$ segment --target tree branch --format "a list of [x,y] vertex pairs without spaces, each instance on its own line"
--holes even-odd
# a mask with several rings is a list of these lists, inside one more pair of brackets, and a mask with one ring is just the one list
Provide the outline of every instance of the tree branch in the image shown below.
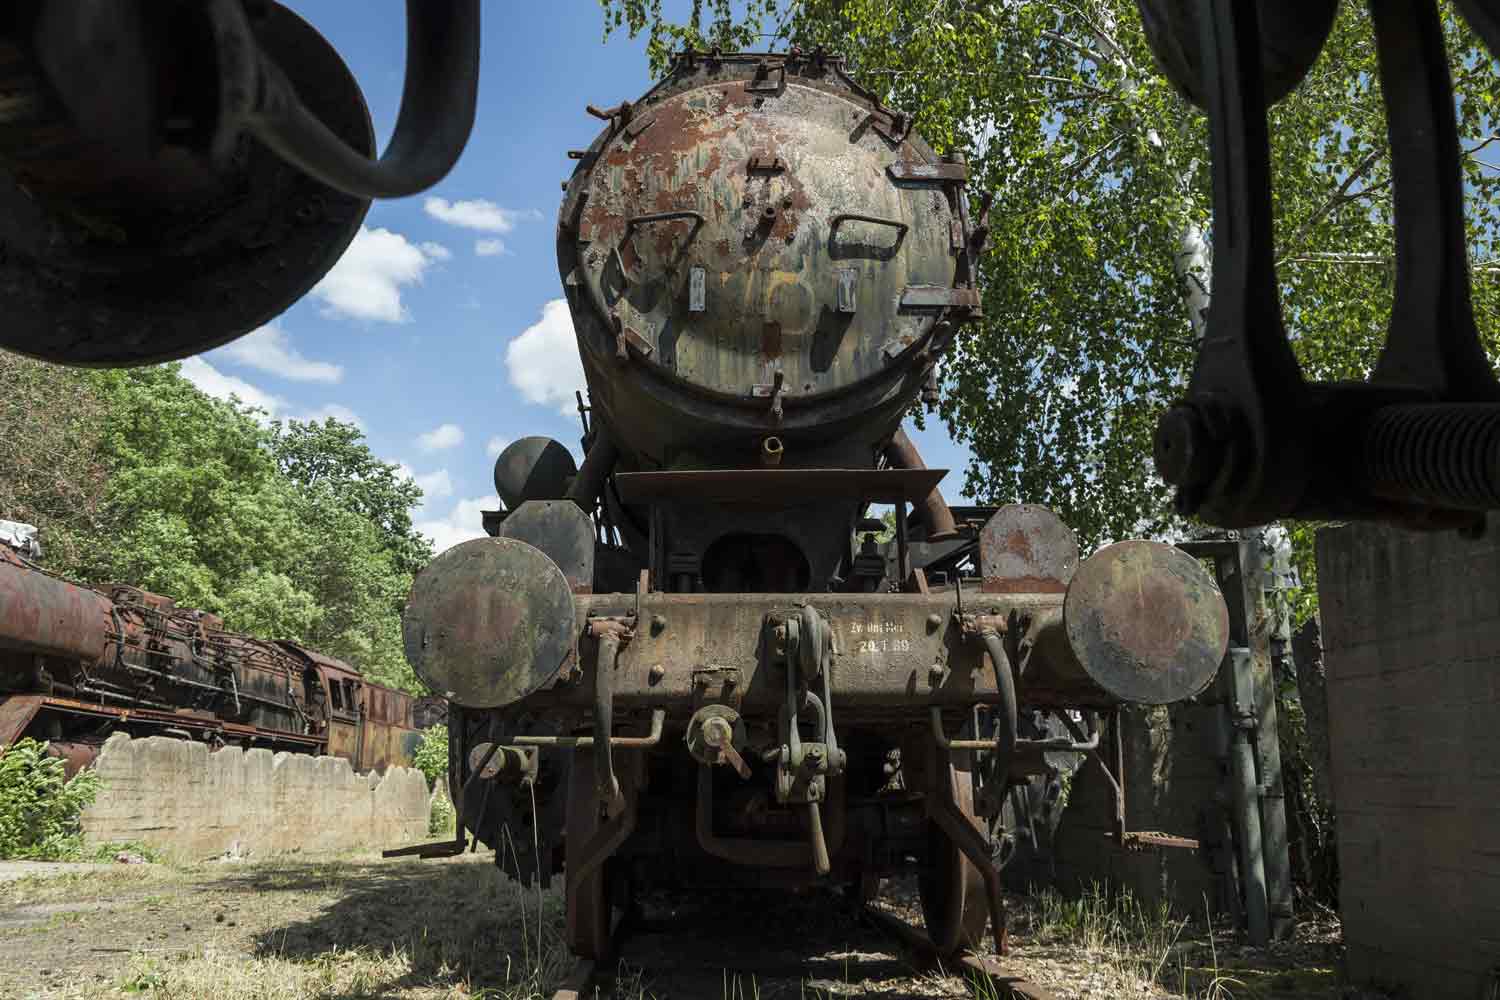
[[1289,242],[1288,247],[1294,249],[1300,246],[1303,240],[1315,225],[1322,221],[1344,198],[1351,186],[1371,169],[1385,150],[1377,146],[1349,174],[1330,198],[1302,224]]
[[1119,96],[1095,85],[1062,77],[1045,74],[1028,74],[1027,79],[1063,84],[1072,87],[1083,88],[1102,98],[1113,101],[1120,101]]

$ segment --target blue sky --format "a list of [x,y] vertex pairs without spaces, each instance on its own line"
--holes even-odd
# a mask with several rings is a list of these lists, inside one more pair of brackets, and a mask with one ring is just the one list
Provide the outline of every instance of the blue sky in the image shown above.
[[[549,4],[485,3],[478,119],[470,144],[454,171],[437,188],[416,197],[375,203],[350,251],[314,291],[263,330],[184,364],[184,374],[212,395],[234,393],[278,417],[307,419],[329,415],[359,423],[377,455],[405,466],[428,494],[417,524],[441,548],[480,534],[479,510],[497,507],[490,471],[500,444],[532,433],[552,436],[578,451],[579,424],[572,399],[582,380],[556,267],[553,240],[561,183],[573,169],[566,150],[588,146],[601,125],[583,110],[636,99],[650,84],[642,40],[617,35],[601,45],[602,21],[596,0],[562,0]],[[291,4],[332,41],[360,81],[383,149],[399,108],[404,56],[403,0],[363,0],[359,5],[295,0]],[[944,485],[955,502],[969,454],[950,443],[939,421],[928,420],[928,431],[912,433],[930,466],[953,469]]]

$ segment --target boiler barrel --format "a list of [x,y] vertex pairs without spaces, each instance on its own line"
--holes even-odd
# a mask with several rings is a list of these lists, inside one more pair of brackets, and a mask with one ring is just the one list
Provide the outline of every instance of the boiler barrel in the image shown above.
[[6,549],[0,548],[0,648],[97,662],[103,655],[109,639],[112,604],[108,598],[91,590],[54,577],[32,567]]

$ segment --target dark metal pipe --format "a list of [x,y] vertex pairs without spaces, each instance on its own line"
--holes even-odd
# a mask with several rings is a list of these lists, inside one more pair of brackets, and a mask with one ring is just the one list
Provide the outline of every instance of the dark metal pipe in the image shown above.
[[594,704],[593,720],[597,737],[592,745],[597,793],[604,802],[613,802],[619,797],[620,787],[614,773],[610,734],[612,727],[612,681],[620,646],[620,635],[612,630],[606,630],[599,637],[599,649],[595,667]]
[[601,428],[569,490],[568,498],[589,513],[593,512],[606,480],[614,468],[619,456],[618,449]]
[[[615,736],[611,735],[608,742],[614,747],[625,749],[652,748],[661,742],[666,709],[653,709],[648,735],[641,737]],[[562,736],[517,736],[510,741],[510,745],[520,747],[581,748],[592,748],[595,744],[595,736],[574,737]]]
[[822,831],[821,816],[814,817],[809,813],[809,823],[817,822],[808,843],[740,837],[721,837],[713,832],[712,814],[713,808],[712,765],[704,764],[699,767],[696,816],[696,832],[699,845],[708,854],[737,864],[778,868],[812,868],[825,875],[824,864],[842,848],[846,834],[846,807],[842,781],[836,778],[829,779],[829,824],[821,851],[813,846]]
[[[938,488],[934,487],[920,502],[923,520],[927,530],[927,542],[947,541],[960,536],[953,514]],[[892,467],[900,469],[923,469],[927,468],[914,444],[902,429],[898,428],[884,449],[885,457]]]

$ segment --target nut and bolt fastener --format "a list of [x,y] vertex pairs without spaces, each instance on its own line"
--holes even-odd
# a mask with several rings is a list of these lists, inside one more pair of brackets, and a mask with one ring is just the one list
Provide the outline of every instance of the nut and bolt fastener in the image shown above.
[[929,632],[935,632],[942,626],[943,618],[940,614],[934,612],[928,615],[926,619],[927,628]]
[[659,633],[665,629],[667,625],[667,621],[666,617],[658,613],[653,615],[651,621],[651,629],[653,634]]
[[658,684],[665,677],[665,669],[663,665],[659,664],[655,664],[650,669],[648,682],[652,685]]

